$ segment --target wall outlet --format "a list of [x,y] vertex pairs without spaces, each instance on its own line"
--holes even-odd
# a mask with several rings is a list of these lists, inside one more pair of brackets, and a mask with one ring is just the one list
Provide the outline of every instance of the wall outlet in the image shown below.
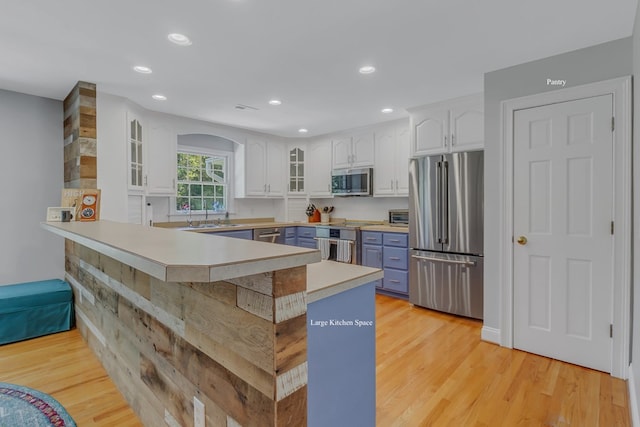
[[193,399],[194,405],[194,427],[205,427],[205,408],[203,404],[195,395]]

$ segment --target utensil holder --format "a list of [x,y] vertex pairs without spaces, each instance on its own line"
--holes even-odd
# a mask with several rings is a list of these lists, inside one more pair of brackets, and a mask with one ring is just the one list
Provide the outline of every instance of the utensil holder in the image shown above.
[[316,222],[320,222],[321,218],[320,211],[316,209],[313,215],[308,217],[308,221],[309,223]]
[[320,213],[321,223],[326,223],[330,222],[330,214],[328,213]]

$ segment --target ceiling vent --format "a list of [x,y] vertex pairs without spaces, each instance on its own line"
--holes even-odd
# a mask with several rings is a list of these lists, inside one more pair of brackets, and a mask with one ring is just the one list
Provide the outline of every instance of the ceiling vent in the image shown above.
[[255,111],[259,110],[258,108],[242,104],[237,104],[235,107],[235,109],[242,110],[247,110],[247,109],[251,110],[255,110]]

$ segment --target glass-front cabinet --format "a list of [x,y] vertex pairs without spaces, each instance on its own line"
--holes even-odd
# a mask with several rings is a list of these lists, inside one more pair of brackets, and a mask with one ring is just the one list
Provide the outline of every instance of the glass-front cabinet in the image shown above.
[[297,194],[301,195],[306,194],[305,183],[305,170],[304,166],[305,160],[305,149],[301,147],[297,146],[289,149],[289,184],[288,192],[293,195]]
[[143,178],[144,176],[143,168],[144,164],[143,159],[143,128],[140,121],[136,118],[130,117],[129,120],[129,177],[128,183],[130,189],[143,190],[144,186]]

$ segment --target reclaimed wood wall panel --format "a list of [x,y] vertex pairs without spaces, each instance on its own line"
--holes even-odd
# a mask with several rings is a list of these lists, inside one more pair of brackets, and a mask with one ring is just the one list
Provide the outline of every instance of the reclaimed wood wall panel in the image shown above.
[[96,85],[91,83],[83,82],[78,82],[63,101],[64,115],[63,127],[64,143],[64,176],[65,188],[96,188],[97,174],[97,134]]
[[[160,281],[104,255],[73,242],[65,241],[65,266],[68,279],[72,285],[76,303],[77,323],[82,335],[96,354],[135,412],[146,425],[193,426],[193,396],[205,404],[207,426],[306,426],[307,397],[306,390],[307,379],[306,296],[306,267],[210,283],[174,283]],[[277,322],[277,312],[290,313],[301,311],[300,301],[304,302],[302,314]]]

